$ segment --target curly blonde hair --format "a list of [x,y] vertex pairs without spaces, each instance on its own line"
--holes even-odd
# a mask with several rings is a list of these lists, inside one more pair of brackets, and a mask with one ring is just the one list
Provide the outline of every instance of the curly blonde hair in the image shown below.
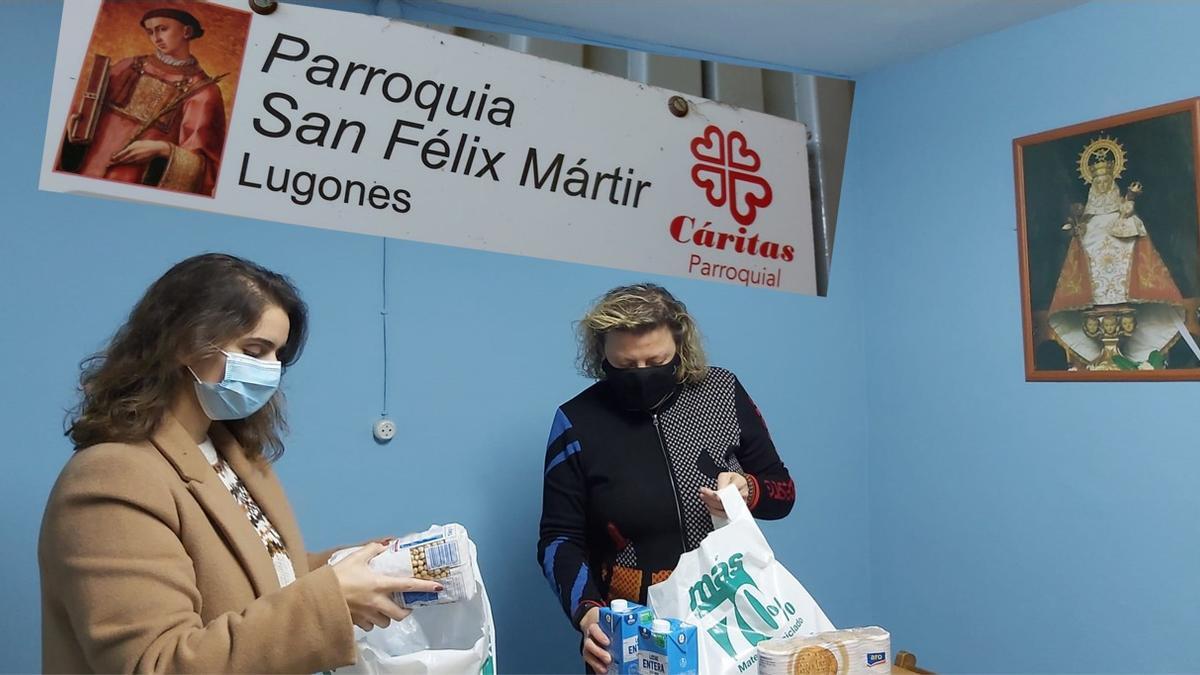
[[681,364],[677,372],[677,379],[682,383],[695,383],[704,380],[708,369],[700,332],[685,305],[663,287],[648,282],[614,288],[600,297],[577,325],[579,345],[579,368],[584,375],[596,379],[604,379],[605,340],[608,333],[615,331],[647,332],[664,326],[669,328],[674,338]]

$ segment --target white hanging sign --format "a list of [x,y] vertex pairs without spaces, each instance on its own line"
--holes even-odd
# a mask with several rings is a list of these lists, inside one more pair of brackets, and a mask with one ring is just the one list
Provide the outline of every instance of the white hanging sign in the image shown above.
[[673,92],[375,16],[282,4],[272,16],[254,15],[243,2],[73,0],[64,6],[41,175],[41,188],[541,258],[815,294],[815,275],[805,127],[798,123],[685,95],[689,110],[682,118],[670,112]]

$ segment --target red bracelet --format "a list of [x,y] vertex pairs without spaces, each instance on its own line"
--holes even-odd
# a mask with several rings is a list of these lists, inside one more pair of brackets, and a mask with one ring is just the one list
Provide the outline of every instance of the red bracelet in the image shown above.
[[760,491],[758,483],[754,476],[750,474],[744,474],[748,485],[748,491],[747,504],[749,509],[752,510],[758,505]]

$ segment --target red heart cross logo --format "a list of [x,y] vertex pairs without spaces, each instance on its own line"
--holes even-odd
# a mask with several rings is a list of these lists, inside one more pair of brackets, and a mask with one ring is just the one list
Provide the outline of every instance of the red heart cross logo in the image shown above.
[[693,156],[697,161],[689,172],[694,183],[704,190],[709,203],[718,207],[727,205],[734,218],[740,225],[750,226],[756,218],[758,209],[767,207],[773,200],[772,190],[767,180],[757,174],[762,165],[761,156],[751,148],[744,134],[736,130],[727,134],[715,125],[708,125],[701,134],[691,140],[690,149]]

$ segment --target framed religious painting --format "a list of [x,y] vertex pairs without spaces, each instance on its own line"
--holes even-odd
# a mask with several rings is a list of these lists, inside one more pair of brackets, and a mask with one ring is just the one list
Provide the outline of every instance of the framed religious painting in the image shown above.
[[1196,315],[1200,299],[1200,186],[1196,169],[1200,155],[1200,98],[1193,98],[1019,138],[1013,141],[1021,273],[1021,298],[1025,345],[1025,376],[1028,381],[1105,381],[1200,380],[1200,324]]
[[102,180],[137,184],[212,197],[222,165],[224,147],[250,26],[251,11],[200,0],[103,0],[99,7],[54,169]]
[[1196,320],[1200,300],[1200,189],[1197,166],[1200,149],[1200,101],[1199,97],[1014,139],[1014,153],[1026,379],[1067,381],[1200,380],[1200,325]]

